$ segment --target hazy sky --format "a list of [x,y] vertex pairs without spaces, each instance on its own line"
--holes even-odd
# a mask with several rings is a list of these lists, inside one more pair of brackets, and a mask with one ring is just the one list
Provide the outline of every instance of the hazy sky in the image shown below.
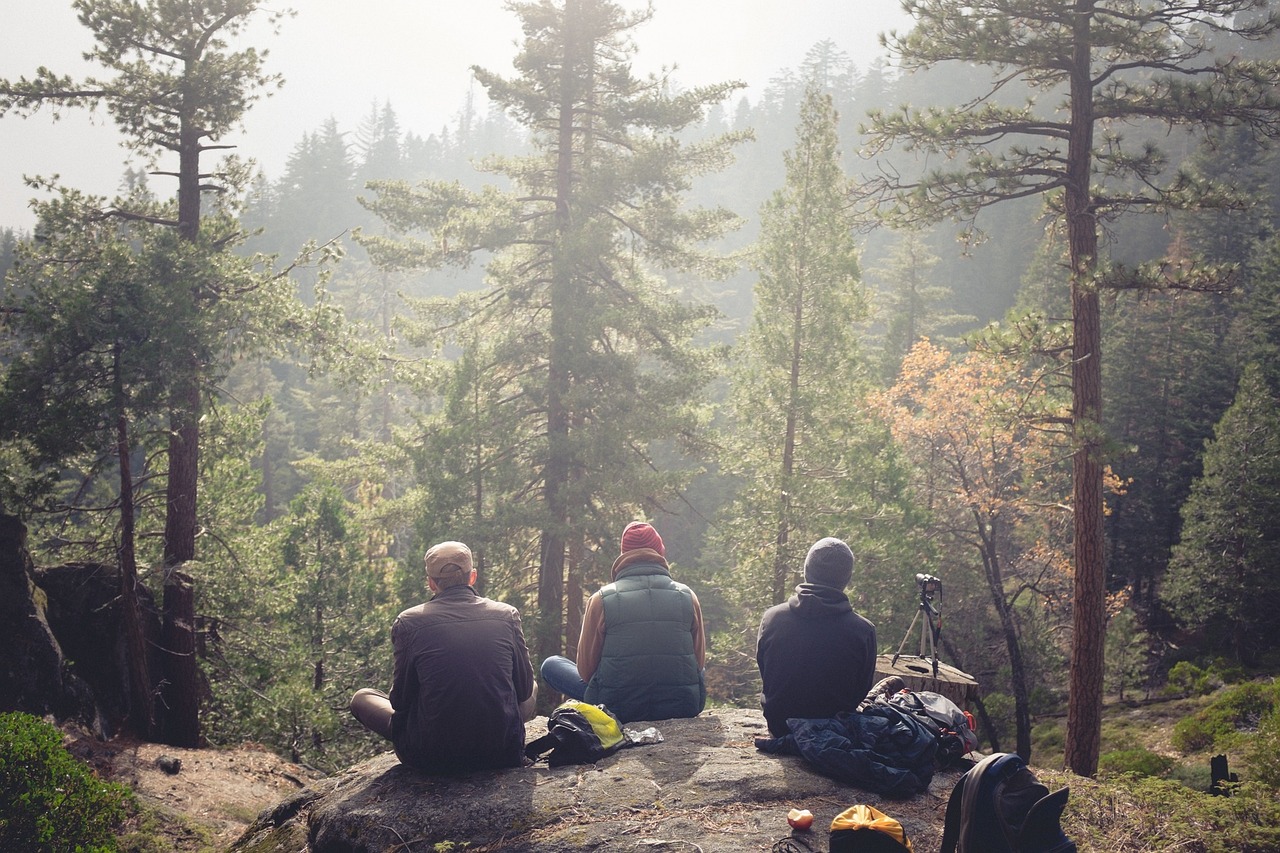
[[[268,7],[291,5],[299,14],[283,22],[279,36],[259,34],[250,43],[269,49],[268,68],[286,76],[285,88],[253,107],[247,117],[239,154],[256,159],[273,179],[279,177],[288,154],[302,136],[333,116],[342,130],[354,131],[375,103],[391,102],[403,128],[425,136],[451,122],[472,90],[483,107],[485,93],[470,78],[472,64],[509,76],[519,34],[516,17],[498,0],[269,0]],[[813,44],[830,38],[863,69],[881,54],[876,37],[881,31],[909,26],[897,0],[654,0],[654,19],[632,32],[638,48],[635,67],[642,73],[675,64],[674,79],[684,87],[736,79],[747,83],[746,97],[754,99],[780,70],[796,68]],[[0,119],[0,227],[30,228],[34,220],[26,204],[32,193],[22,182],[22,175],[61,175],[64,184],[109,196],[118,185],[126,157],[108,117],[103,114],[92,122],[73,111],[55,123],[46,111],[24,120],[11,115]],[[86,69],[79,55],[93,43],[66,0],[0,0],[0,78],[16,79],[44,65],[59,73],[84,76]],[[619,0],[625,8],[640,8],[641,0]],[[169,192],[157,178],[157,192]]]

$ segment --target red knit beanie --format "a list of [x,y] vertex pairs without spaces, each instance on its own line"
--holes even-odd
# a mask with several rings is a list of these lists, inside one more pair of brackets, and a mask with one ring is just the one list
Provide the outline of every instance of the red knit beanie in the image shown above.
[[649,524],[642,522],[631,522],[624,530],[621,540],[621,553],[636,549],[645,548],[652,549],[665,557],[665,550],[663,542],[656,530]]

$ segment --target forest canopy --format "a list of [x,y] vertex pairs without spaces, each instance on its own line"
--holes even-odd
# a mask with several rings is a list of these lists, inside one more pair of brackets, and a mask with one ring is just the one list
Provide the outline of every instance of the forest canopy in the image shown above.
[[[428,137],[402,127],[395,104],[375,102],[360,125],[304,128],[279,176],[225,156],[223,136],[278,81],[266,48],[290,29],[254,0],[207,2],[77,0],[101,72],[79,81],[45,70],[0,84],[0,121],[38,121],[44,111],[104,107],[141,159],[112,199],[40,180],[34,232],[0,231],[0,511],[24,520],[38,565],[94,560],[118,566],[128,625],[151,599],[190,651],[153,672],[133,647],[130,725],[173,743],[258,741],[330,770],[379,748],[344,712],[352,690],[389,682],[391,620],[426,597],[422,552],[446,538],[471,545],[481,593],[519,608],[536,659],[573,652],[587,596],[607,580],[623,525],[643,518],[660,531],[676,577],[699,592],[710,640],[706,681],[712,702],[756,706],[755,632],[762,610],[789,597],[810,543],[829,534],[847,540],[858,560],[849,596],[891,654],[917,614],[916,572],[943,579],[944,657],[979,680],[985,740],[1030,755],[1035,718],[1069,709],[1068,765],[1089,776],[1097,769],[1101,695],[1156,690],[1176,663],[1226,658],[1265,673],[1280,668],[1272,608],[1258,597],[1276,536],[1280,262],[1276,13],[1264,2],[1096,2],[1084,27],[1058,2],[908,2],[915,28],[885,40],[895,63],[859,67],[827,41],[751,100],[734,80],[685,89],[673,71],[641,76],[630,65],[651,14],[604,0],[513,3],[522,33],[511,76],[475,67],[487,104]],[[271,20],[268,42],[250,44],[248,21]]]

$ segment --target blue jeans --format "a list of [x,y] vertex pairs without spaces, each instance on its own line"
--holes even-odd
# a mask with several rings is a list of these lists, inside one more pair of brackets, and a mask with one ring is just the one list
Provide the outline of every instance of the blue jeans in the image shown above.
[[582,679],[574,662],[563,656],[550,656],[543,661],[540,668],[540,673],[543,680],[548,686],[569,698],[584,701],[587,683]]

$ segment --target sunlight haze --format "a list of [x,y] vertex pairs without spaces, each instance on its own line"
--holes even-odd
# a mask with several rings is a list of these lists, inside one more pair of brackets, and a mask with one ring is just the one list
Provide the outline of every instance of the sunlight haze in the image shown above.
[[[297,0],[297,16],[284,21],[275,37],[259,26],[247,42],[269,51],[268,70],[285,75],[285,87],[251,108],[243,136],[225,141],[238,143],[240,155],[255,159],[272,179],[279,177],[289,153],[302,137],[332,116],[343,131],[354,131],[375,104],[391,103],[403,129],[425,137],[450,124],[471,93],[482,110],[487,104],[484,91],[470,78],[472,64],[509,76],[520,33],[516,18],[500,0],[378,0],[362,4],[350,0]],[[806,0],[785,4],[760,0],[655,0],[653,20],[634,30],[636,71],[646,73],[675,65],[674,81],[686,87],[738,79],[748,85],[743,95],[754,102],[777,73],[798,67],[812,45],[829,38],[863,70],[882,54],[877,39],[880,32],[909,24],[897,0]],[[45,110],[28,119],[10,115],[1,118],[0,227],[30,228],[35,220],[27,205],[34,192],[22,184],[22,176],[59,174],[66,185],[105,196],[115,192],[129,152],[119,147],[111,119],[101,110],[91,121],[83,110],[67,110],[58,122]],[[17,79],[43,66],[78,79],[91,72],[79,56],[93,44],[88,30],[79,24],[69,1],[0,0],[0,78]],[[624,0],[625,9],[642,8],[640,3]],[[172,191],[156,182],[157,192]]]

